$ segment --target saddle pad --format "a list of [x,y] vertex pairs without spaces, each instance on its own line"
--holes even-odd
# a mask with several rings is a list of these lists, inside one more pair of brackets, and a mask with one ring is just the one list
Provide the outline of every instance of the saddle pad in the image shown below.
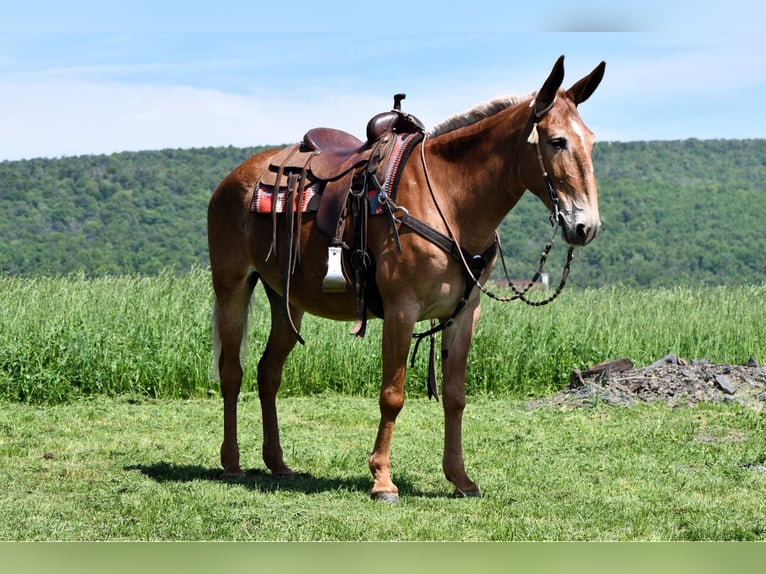
[[[250,211],[254,213],[271,213],[274,200],[274,186],[266,185],[259,181],[255,189]],[[309,210],[308,208],[310,200],[319,193],[319,183],[315,183],[304,189],[303,200],[299,211],[304,212]],[[286,191],[281,190],[277,193],[276,202],[276,213],[284,213],[285,209],[285,201]],[[295,193],[293,210],[298,212],[298,197]]]
[[[263,183],[259,181],[255,189],[250,209],[250,213],[269,214],[272,212],[272,206],[274,199],[274,187]],[[316,211],[318,205],[318,201],[310,201],[316,196],[321,195],[319,183],[315,183],[304,190],[304,196],[300,211],[303,212]],[[378,194],[377,190],[372,190],[368,192],[368,197],[370,208],[370,214],[382,214],[382,209],[378,200]],[[277,194],[276,213],[284,213],[285,209],[285,198],[286,192],[281,189]],[[298,198],[294,197],[294,211],[298,210]]]
[[382,185],[382,191],[389,195],[394,200],[397,186],[398,188],[400,170],[406,162],[414,146],[423,139],[423,135],[418,132],[416,133],[397,134],[395,140],[388,164],[385,169],[385,173]]
[[[394,199],[400,172],[411,150],[423,138],[421,133],[410,133],[408,134],[396,134],[394,146],[384,171],[382,190]],[[266,184],[260,179],[255,188],[250,210],[253,213],[271,213],[274,199],[274,186]],[[321,194],[323,187],[323,182],[315,182],[305,188],[303,200],[300,210],[304,212],[316,209],[317,201],[310,200],[319,194],[321,202]],[[383,214],[378,198],[379,192],[373,188],[368,191],[370,214]],[[286,188],[280,188],[276,197],[276,213],[284,213]],[[296,194],[294,206],[294,210],[298,210],[298,199]],[[382,166],[376,172],[381,173]]]

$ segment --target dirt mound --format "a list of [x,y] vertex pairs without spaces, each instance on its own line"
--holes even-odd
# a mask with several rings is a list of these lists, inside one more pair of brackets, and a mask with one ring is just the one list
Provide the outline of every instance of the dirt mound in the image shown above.
[[641,402],[664,401],[674,406],[691,405],[704,401],[717,402],[734,402],[760,409],[766,405],[766,367],[760,365],[752,358],[744,365],[733,365],[713,363],[705,360],[688,361],[671,354],[643,368],[635,368],[629,359],[619,359],[600,364],[583,371],[576,370],[572,373],[569,386],[553,396],[528,402],[529,408],[551,407],[568,409],[589,406],[601,402],[616,406],[626,406]]

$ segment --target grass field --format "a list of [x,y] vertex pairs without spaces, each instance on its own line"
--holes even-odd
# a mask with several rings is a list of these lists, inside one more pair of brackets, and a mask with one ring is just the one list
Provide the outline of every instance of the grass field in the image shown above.
[[485,492],[481,500],[454,500],[441,471],[442,406],[425,399],[424,361],[408,373],[408,398],[393,440],[392,471],[403,498],[399,505],[376,504],[366,496],[372,483],[365,463],[376,431],[380,322],[373,322],[364,342],[346,335],[349,326],[308,318],[302,331],[309,344],[295,351],[286,369],[280,409],[285,457],[298,476],[284,482],[269,477],[260,459],[260,414],[254,384],[254,365],[265,338],[267,315],[259,289],[252,316],[248,366],[240,411],[240,435],[244,480],[221,480],[218,457],[221,435],[221,404],[216,384],[210,380],[210,286],[204,269],[185,276],[22,278],[0,277],[0,474],[4,486],[0,499],[0,540],[370,540],[460,541],[521,540],[766,540],[766,436],[763,412],[732,404],[674,408],[661,404],[618,408],[597,404],[580,410],[528,409],[524,399],[543,396],[564,386],[572,369],[625,355],[641,366],[671,351],[683,357],[735,363],[764,358],[765,287],[679,289],[648,291],[624,289],[568,290],[552,305],[538,309],[486,301],[470,359],[464,442],[467,470]]
[[[0,399],[51,404],[92,395],[180,398],[204,397],[218,392],[211,378],[210,314],[212,297],[208,271],[197,269],[183,276],[85,278],[82,274],[58,278],[20,278],[0,276]],[[572,370],[610,359],[628,356],[638,365],[648,364],[670,352],[686,358],[704,358],[718,362],[743,363],[751,356],[766,362],[766,286],[641,291],[619,288],[592,290],[569,289],[551,305],[533,309],[516,302],[504,305],[485,298],[482,317],[472,347],[467,385],[470,394],[494,394],[511,398],[540,396],[562,388]],[[281,396],[307,396],[328,391],[347,395],[376,396],[380,377],[380,321],[371,321],[366,340],[360,341],[346,334],[351,326],[306,316],[302,333],[308,344],[293,351],[286,367]],[[254,388],[255,363],[264,345],[268,329],[268,313],[262,289],[256,289],[251,319],[245,391]],[[426,353],[421,353],[418,364],[408,373],[408,395],[414,397],[425,396]]]
[[580,410],[525,409],[523,402],[487,397],[471,399],[467,410],[465,441],[467,469],[484,490],[483,499],[454,499],[440,468],[442,425],[441,406],[423,399],[409,400],[399,420],[393,448],[393,478],[400,486],[402,501],[391,506],[368,499],[371,478],[365,464],[378,421],[375,399],[335,396],[282,399],[283,439],[287,460],[298,474],[293,480],[270,479],[260,459],[260,417],[257,398],[247,394],[241,408],[241,445],[246,478],[221,481],[217,454],[220,441],[220,403],[216,400],[132,400],[99,398],[47,406],[7,403],[0,405],[0,480],[5,484],[0,499],[0,540],[368,540],[467,541],[556,540],[763,540],[766,536],[766,475],[763,471],[766,448],[763,414],[732,405],[673,409],[659,404],[619,409],[600,405]]

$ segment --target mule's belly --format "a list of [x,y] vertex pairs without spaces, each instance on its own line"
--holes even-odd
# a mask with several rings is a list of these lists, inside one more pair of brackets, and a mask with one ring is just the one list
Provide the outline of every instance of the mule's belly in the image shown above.
[[[461,267],[439,248],[421,239],[408,230],[401,232],[402,254],[397,253],[390,238],[391,234],[390,225],[385,219],[376,217],[369,220],[367,247],[375,266],[376,283],[385,306],[402,307],[417,320],[445,318],[451,314],[465,290],[465,279]],[[251,263],[264,283],[284,297],[287,290],[291,305],[311,314],[330,319],[349,321],[356,320],[356,299],[354,289],[349,280],[343,292],[324,291],[323,284],[328,268],[328,249],[332,240],[313,225],[313,216],[306,213],[300,235],[299,254],[287,285],[285,274],[288,262],[289,248],[283,217],[278,216],[276,242],[272,233],[271,215],[253,215],[250,224],[250,243]],[[350,280],[353,272],[348,258],[344,256],[343,274]],[[350,225],[346,225],[345,244],[352,244]],[[413,238],[420,243],[420,249],[413,244]]]
[[[356,304],[352,289],[348,287],[344,292],[324,292],[320,283],[301,281],[298,270],[295,275],[291,279],[289,290],[289,301],[291,305],[313,315],[324,318],[341,321],[352,321],[356,318],[355,313]],[[272,289],[284,297],[285,289],[281,279],[275,279],[274,277],[261,275],[262,280]]]

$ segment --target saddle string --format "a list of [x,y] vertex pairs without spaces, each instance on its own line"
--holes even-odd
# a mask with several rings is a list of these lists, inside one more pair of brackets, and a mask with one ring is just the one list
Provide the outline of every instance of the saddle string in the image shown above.
[[[277,202],[275,197],[271,207],[272,229],[272,240],[270,248],[264,261],[268,261],[272,254],[276,255],[277,233]],[[277,188],[282,178],[287,164],[297,149],[297,147],[291,151],[280,165],[277,174]]]
[[351,213],[353,221],[352,225],[354,232],[354,247],[351,257],[351,264],[354,275],[354,285],[356,304],[356,321],[350,333],[360,339],[365,337],[367,320],[365,296],[367,271],[371,264],[371,260],[367,251],[367,236],[369,207],[368,203],[367,184],[366,176],[360,189],[355,191],[352,184],[350,191]]
[[[296,217],[294,206],[296,195],[296,187],[302,187],[302,183],[297,182],[300,178],[299,174],[291,173],[288,178],[287,189],[285,195],[285,261],[283,277],[283,293],[284,311],[290,327],[298,342],[303,345],[305,342],[294,323],[290,309],[290,294],[291,276],[294,271],[296,263],[296,251],[295,242],[299,241],[300,231],[300,204],[298,216]],[[302,195],[301,191],[298,195]]]

